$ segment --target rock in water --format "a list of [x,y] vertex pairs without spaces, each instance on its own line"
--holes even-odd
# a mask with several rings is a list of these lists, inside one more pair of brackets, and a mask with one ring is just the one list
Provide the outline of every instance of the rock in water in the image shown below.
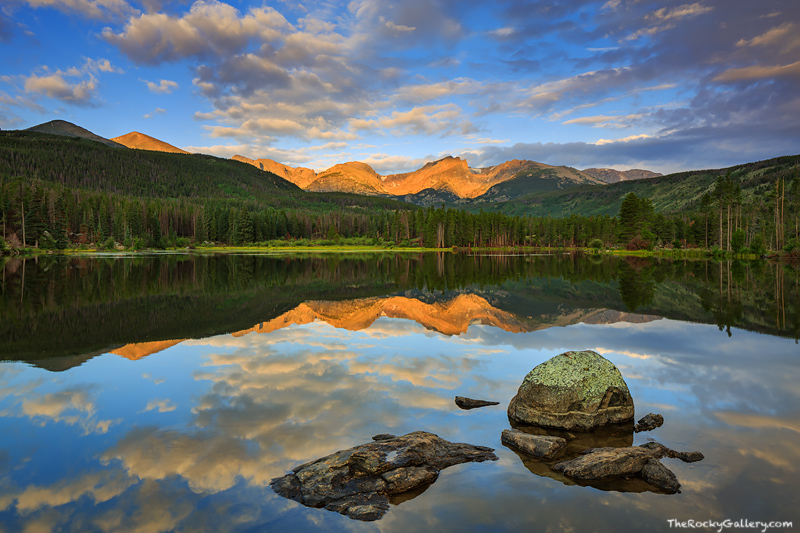
[[466,410],[488,406],[499,405],[499,402],[467,398],[467,397],[456,396],[455,401],[456,405],[460,408]]
[[511,419],[532,425],[570,430],[588,431],[600,426],[631,421],[634,415],[634,404],[628,388],[620,372],[614,364],[593,351],[573,351],[558,355],[534,368],[524,379],[516,395],[509,404],[508,415]]
[[634,432],[650,431],[659,427],[663,425],[664,419],[662,415],[658,414],[649,413],[638,421],[634,428]]
[[501,442],[506,445],[515,447],[524,453],[528,455],[547,459],[552,457],[567,445],[566,439],[554,436],[534,435],[515,429],[511,430],[507,429],[501,433]]
[[311,507],[320,507],[343,514],[354,519],[368,521],[380,519],[389,509],[388,495],[399,494],[430,484],[436,480],[441,469],[454,465],[467,462],[479,462],[498,459],[491,448],[459,443],[452,443],[431,433],[419,431],[398,437],[384,434],[378,436],[376,441],[338,452],[297,467],[289,474],[273,480],[270,485],[277,494]]
[[553,470],[560,471],[572,478],[584,480],[594,480],[621,476],[638,475],[651,484],[671,493],[679,492],[680,485],[673,472],[666,468],[659,460],[663,457],[677,458],[687,462],[693,462],[703,459],[703,455],[699,452],[677,452],[655,442],[651,442],[637,447],[609,448],[597,448],[584,451],[584,455],[575,459],[558,463],[553,466]]

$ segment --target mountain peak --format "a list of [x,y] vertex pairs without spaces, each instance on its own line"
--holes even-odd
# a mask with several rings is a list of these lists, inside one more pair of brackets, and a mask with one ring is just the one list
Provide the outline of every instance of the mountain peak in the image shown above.
[[252,165],[264,171],[272,173],[304,189],[306,189],[316,178],[316,172],[312,169],[301,167],[292,167],[284,165],[270,159],[261,158],[254,160],[248,158],[240,155],[234,155],[231,159]]
[[127,134],[110,139],[129,148],[136,149],[174,153],[178,153],[187,154],[188,152],[140,132],[133,131]]
[[114,148],[123,148],[123,145],[97,135],[86,129],[64,120],[57,119],[25,129],[28,131],[47,134],[86,139],[101,143]]

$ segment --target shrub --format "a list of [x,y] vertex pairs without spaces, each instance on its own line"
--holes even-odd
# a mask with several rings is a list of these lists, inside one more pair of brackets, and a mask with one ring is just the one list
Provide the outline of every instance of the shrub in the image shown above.
[[759,233],[753,236],[751,240],[750,247],[751,252],[759,256],[764,255],[765,251],[764,239],[763,235]]
[[39,247],[43,249],[56,249],[59,245],[50,232],[44,231],[41,236],[39,240]]
[[739,253],[744,248],[746,237],[744,230],[738,229],[733,232],[731,240],[731,248],[734,253]]
[[604,244],[602,240],[598,238],[594,238],[588,245],[590,249],[591,248],[595,250],[599,250],[603,248]]
[[652,245],[638,236],[636,236],[627,243],[626,248],[629,251],[636,251],[649,249]]

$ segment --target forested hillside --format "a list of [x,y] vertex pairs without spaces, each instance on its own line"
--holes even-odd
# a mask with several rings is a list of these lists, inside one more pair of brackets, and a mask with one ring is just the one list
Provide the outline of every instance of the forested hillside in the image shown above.
[[82,244],[111,248],[139,249],[208,243],[285,245],[304,240],[332,244],[344,239],[359,239],[358,244],[391,244],[422,247],[591,246],[596,248],[620,245],[636,250],[655,246],[717,248],[737,252],[749,247],[751,251],[793,249],[800,243],[800,155],[714,171],[703,171],[532,196],[499,204],[483,203],[487,210],[469,212],[444,206],[423,208],[387,198],[349,194],[306,192],[277,176],[244,163],[195,154],[176,154],[108,147],[92,141],[25,132],[0,132],[0,254],[5,246],[59,249]]
[[92,141],[27,132],[0,132],[0,214],[2,218],[2,237],[16,245],[62,249],[74,243],[93,243],[111,247],[119,243],[127,248],[175,246],[209,241],[237,245],[275,240],[365,238],[436,247],[459,245],[506,245],[523,243],[528,230],[520,219],[497,214],[470,215],[456,210],[421,210],[412,205],[391,199],[339,193],[309,193],[273,174],[240,162],[193,154],[179,154],[112,148]]
[[727,176],[740,190],[742,202],[764,204],[774,192],[775,184],[779,179],[789,184],[800,172],[800,155],[783,157],[721,169],[683,172],[642,180],[625,181],[602,186],[582,186],[569,189],[531,194],[504,203],[491,206],[479,204],[483,208],[514,215],[523,214],[534,216],[544,216],[563,217],[571,214],[590,215],[616,215],[619,211],[623,200],[628,193],[634,192],[639,198],[649,198],[656,212],[669,213],[688,212],[699,208],[704,193],[712,194],[718,178]]

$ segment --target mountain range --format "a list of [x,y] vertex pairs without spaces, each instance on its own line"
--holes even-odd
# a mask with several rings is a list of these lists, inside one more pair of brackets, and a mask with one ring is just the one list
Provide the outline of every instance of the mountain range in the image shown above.
[[[528,160],[511,160],[495,166],[480,168],[470,168],[464,159],[449,156],[429,163],[412,172],[382,176],[366,163],[356,161],[341,163],[321,172],[317,172],[309,168],[287,166],[270,159],[252,159],[236,154],[232,159],[273,174],[305,190],[313,192],[341,192],[372,196],[394,197],[419,205],[429,205],[437,203],[463,204],[477,199],[489,202],[506,201],[533,193],[562,190],[583,185],[596,185],[661,176],[651,171],[635,169],[624,171],[609,169],[587,169],[582,171],[566,166],[554,166]],[[56,120],[27,129],[36,132],[90,139],[110,146],[171,153],[187,154],[187,152],[168,143],[139,132],[133,132],[110,139],[103,138],[83,128],[62,120]]]

